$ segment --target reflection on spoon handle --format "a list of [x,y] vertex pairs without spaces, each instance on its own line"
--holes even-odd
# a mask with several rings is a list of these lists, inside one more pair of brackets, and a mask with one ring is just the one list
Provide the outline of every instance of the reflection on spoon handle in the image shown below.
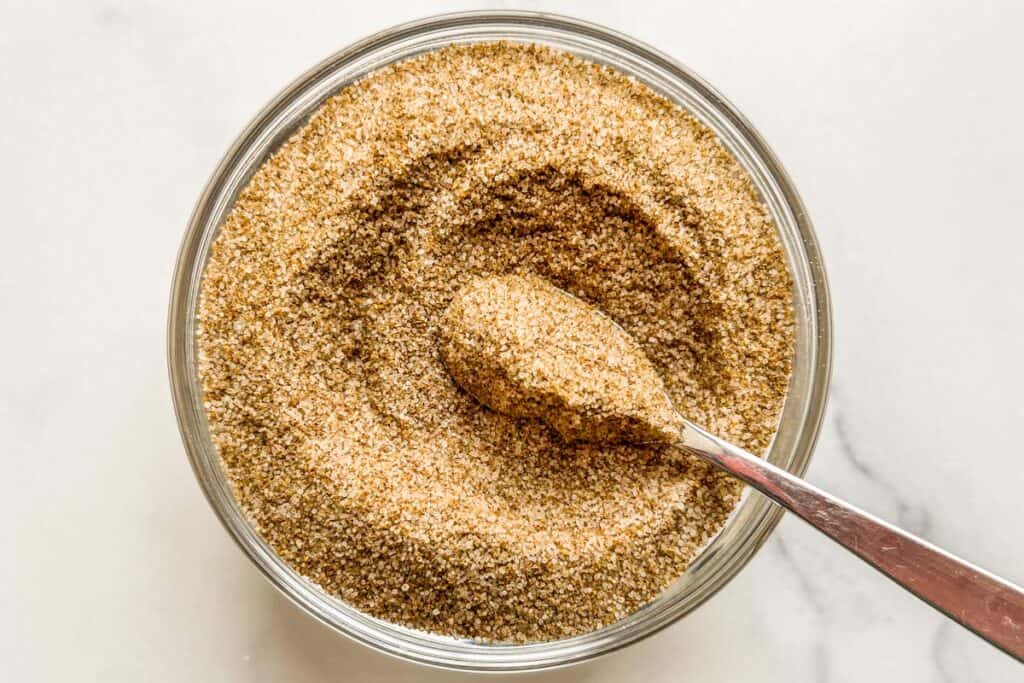
[[943,550],[854,507],[789,473],[686,422],[678,446],[685,451],[707,460],[753,487],[787,510],[793,513],[943,613],[1020,661],[1024,662],[1024,590]]

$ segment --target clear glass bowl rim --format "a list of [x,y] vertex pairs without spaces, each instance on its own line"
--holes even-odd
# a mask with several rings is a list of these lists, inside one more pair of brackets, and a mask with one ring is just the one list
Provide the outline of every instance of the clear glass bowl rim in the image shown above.
[[286,87],[258,114],[228,150],[204,188],[188,224],[175,267],[168,320],[168,360],[172,396],[182,438],[198,482],[224,527],[269,581],[306,612],[338,632],[385,653],[427,665],[457,670],[503,672],[546,669],[582,662],[645,638],[687,614],[721,589],[760,548],[783,514],[763,496],[749,490],[726,526],[671,588],[639,611],[603,629],[569,639],[521,645],[481,643],[429,634],[375,619],[320,591],[282,562],[251,527],[235,501],[209,437],[196,370],[195,317],[199,286],[210,246],[236,194],[267,155],[300,126],[321,101],[354,78],[383,65],[452,42],[504,39],[548,44],[620,68],[675,99],[708,124],[747,169],[773,214],[795,281],[798,333],[794,375],[778,432],[767,458],[801,476],[808,466],[824,412],[830,374],[832,337],[830,301],[823,264],[809,217],[787,173],[753,126],[720,94],[690,70],[655,49],[622,34],[588,22],[547,13],[516,11],[475,11],[431,16],[380,31],[330,56]]

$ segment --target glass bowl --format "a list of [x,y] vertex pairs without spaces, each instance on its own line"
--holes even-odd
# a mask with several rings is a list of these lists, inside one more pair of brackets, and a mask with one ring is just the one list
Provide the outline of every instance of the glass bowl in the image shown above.
[[489,671],[535,670],[581,662],[640,640],[686,615],[722,588],[758,550],[777,523],[782,512],[761,495],[748,490],[723,529],[676,582],[651,603],[612,625],[577,637],[522,645],[496,644],[451,638],[414,630],[376,619],[321,591],[286,565],[249,525],[234,498],[209,435],[197,373],[195,331],[200,283],[212,243],[237,194],[267,157],[300,126],[323,101],[354,80],[386,64],[452,43],[503,40],[546,44],[612,66],[663,93],[702,120],[745,167],[770,210],[785,250],[793,280],[798,336],[793,374],[778,430],[767,457],[771,462],[801,475],[809,463],[825,406],[831,355],[830,311],[826,280],[812,226],[792,182],[758,133],[732,105],[696,75],[666,56],[622,34],[574,19],[533,12],[488,11],[441,15],[386,29],[338,52],[297,79],[260,112],[229,149],[205,187],[188,225],[174,274],[168,329],[169,370],[175,408],[186,450],[203,491],[226,529],[263,574],[292,601],[331,628],[373,648],[419,663],[462,670]]

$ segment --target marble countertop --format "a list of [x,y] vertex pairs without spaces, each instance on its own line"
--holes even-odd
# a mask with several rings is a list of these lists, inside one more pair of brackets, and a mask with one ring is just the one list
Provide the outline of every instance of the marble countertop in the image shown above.
[[[468,678],[398,662],[341,638],[303,615],[266,583],[223,532],[192,478],[173,419],[164,359],[165,311],[173,262],[188,214],[207,176],[241,127],[281,87],[324,56],[365,34],[407,19],[477,3],[167,1],[0,2],[3,237],[0,300],[4,386],[0,399],[3,504],[8,516],[0,551],[0,645],[10,681],[182,681],[454,680]],[[809,479],[1016,582],[1024,582],[1024,545],[1019,520],[1024,480],[1024,353],[1024,131],[1019,69],[1024,60],[1024,5],[1016,2],[804,2],[630,3],[610,1],[488,4],[572,13],[626,31],[672,54],[712,82],[755,123],[793,175],[818,230],[832,287],[836,332],[833,393]],[[851,683],[866,680],[940,683],[1022,680],[1024,668],[931,610],[795,520],[787,518],[753,561],[725,590],[691,616],[647,641],[591,663],[526,679],[558,681],[672,680]]]

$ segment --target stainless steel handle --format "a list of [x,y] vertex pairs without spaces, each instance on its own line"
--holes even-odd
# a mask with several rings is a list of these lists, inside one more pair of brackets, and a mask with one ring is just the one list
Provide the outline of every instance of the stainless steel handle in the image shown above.
[[1024,590],[1019,587],[852,506],[781,469],[734,446],[687,422],[679,446],[684,450],[707,460],[747,483],[834,540],[929,604],[1018,660],[1024,663]]

